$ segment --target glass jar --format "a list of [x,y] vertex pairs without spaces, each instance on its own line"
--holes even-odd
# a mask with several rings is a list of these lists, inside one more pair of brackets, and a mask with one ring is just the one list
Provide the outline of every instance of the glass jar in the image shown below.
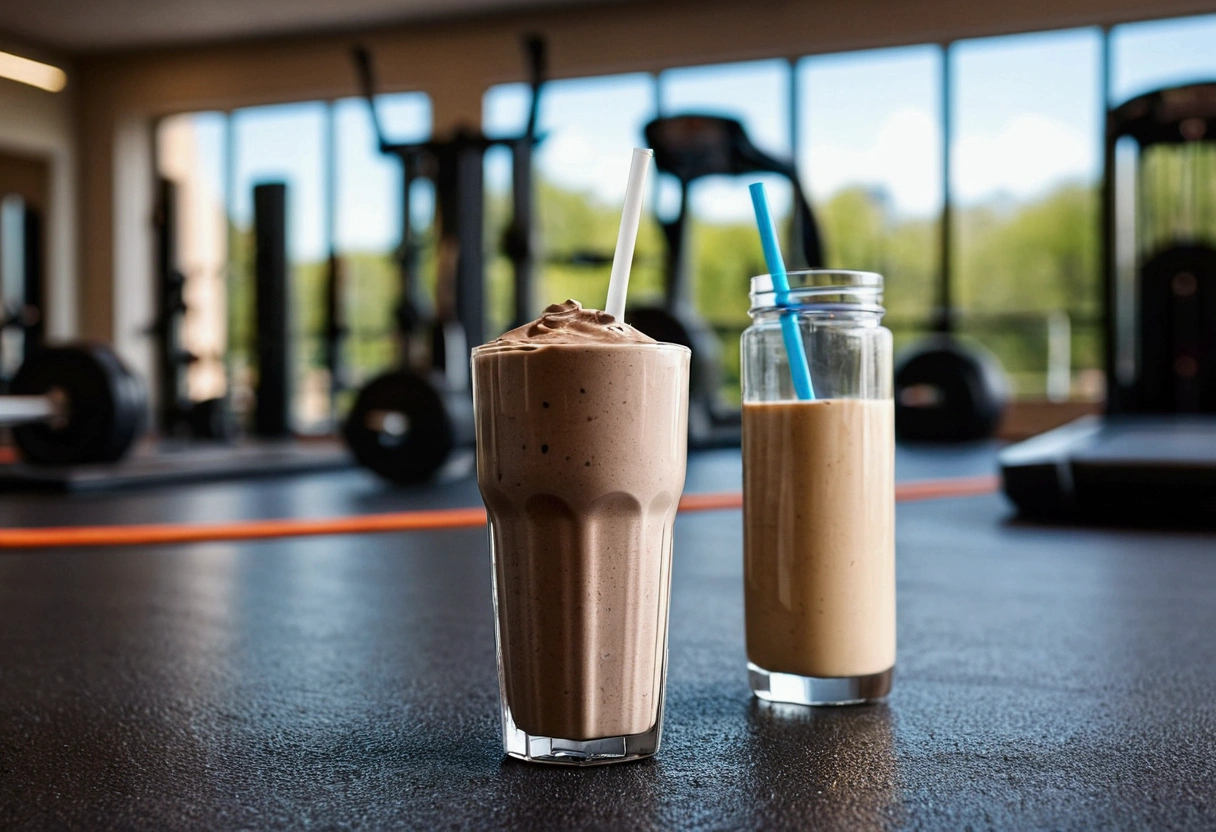
[[[894,426],[891,332],[881,325],[882,276],[868,272],[811,270],[789,273],[789,294],[775,292],[769,274],[752,279],[750,326],[742,336],[745,615],[749,676],[753,692],[762,699],[812,705],[857,703],[881,698],[889,692],[895,659]],[[798,394],[792,373],[789,349],[802,349],[810,372],[810,396]]]

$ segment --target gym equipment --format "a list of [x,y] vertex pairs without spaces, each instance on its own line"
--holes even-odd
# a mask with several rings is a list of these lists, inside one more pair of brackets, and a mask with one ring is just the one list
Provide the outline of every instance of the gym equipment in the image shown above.
[[896,360],[894,375],[895,428],[897,437],[903,441],[946,442],[966,442],[989,438],[995,433],[1008,403],[1009,387],[1006,375],[997,357],[980,345],[959,341],[954,335],[955,328],[949,276],[944,268],[938,281],[939,303],[933,335],[902,351]]
[[1216,249],[1206,244],[1179,244],[1157,253],[1142,266],[1139,305],[1140,352],[1137,372],[1128,397],[1121,404],[1129,410],[1148,412],[1199,412],[1216,413]]
[[160,393],[159,431],[168,437],[175,434],[188,398],[186,387],[185,370],[195,358],[182,347],[181,332],[186,306],[183,295],[186,277],[177,267],[176,235],[177,219],[177,186],[173,181],[162,177],[158,181],[156,228],[156,249],[158,280],[158,315],[152,328],[156,343],[156,383]]
[[936,334],[901,352],[896,362],[894,378],[895,424],[897,436],[904,441],[963,442],[989,438],[996,431],[1008,401],[1008,383],[998,359],[989,351],[978,345],[960,342],[954,338],[950,316],[942,316],[936,326]]
[[1216,94],[1216,82],[1158,90],[1129,101],[1109,112],[1106,140],[1106,183],[1103,191],[1105,311],[1107,322],[1106,363],[1109,413],[1216,412]]
[[425,480],[442,467],[456,447],[470,446],[474,428],[471,400],[461,391],[444,390],[442,382],[405,370],[399,370],[378,376],[361,390],[348,418],[345,440],[359,463],[394,481],[413,482]]
[[[469,380],[469,349],[484,341],[483,167],[485,151],[494,146],[507,146],[513,153],[513,218],[504,240],[514,268],[515,320],[521,323],[532,318],[531,155],[537,142],[539,99],[545,72],[544,42],[533,36],[524,43],[530,69],[532,97],[526,131],[520,136],[496,139],[462,128],[448,138],[407,144],[387,140],[375,108],[375,86],[369,52],[361,48],[354,51],[355,64],[381,152],[400,160],[402,172],[402,228],[398,262],[402,290],[395,316],[402,343],[400,367],[371,381],[358,394],[343,427],[343,436],[358,461],[386,479],[401,483],[422,482],[434,476],[457,447],[471,447],[474,438]],[[420,273],[421,242],[412,222],[409,202],[412,184],[421,179],[433,181],[436,191],[439,264],[433,313],[424,297]]]
[[287,184],[279,182],[258,184],[253,189],[255,253],[255,285],[257,378],[254,432],[258,437],[276,439],[290,436],[290,373],[289,344],[290,340],[288,279],[289,267],[287,248]]
[[1175,525],[1216,528],[1216,420],[1199,416],[1132,414],[1101,417],[1088,416],[1006,449],[1000,455],[1003,490],[1024,516],[1058,520],[1076,519],[1121,525]]
[[794,193],[796,241],[791,253],[800,252],[807,267],[821,267],[824,259],[818,228],[793,163],[770,156],[753,145],[739,120],[712,115],[688,114],[655,119],[645,126],[646,143],[654,150],[657,171],[673,176],[680,185],[680,205],[673,219],[661,222],[667,247],[664,302],[661,306],[631,308],[627,313],[628,322],[657,340],[680,344],[693,350],[690,377],[689,442],[694,448],[737,443],[740,439],[740,411],[723,403],[720,397],[721,342],[716,333],[697,313],[692,299],[688,239],[689,190],[693,182],[706,176],[737,176],[756,173],[773,173],[789,179]]
[[128,488],[156,488],[176,485],[283,477],[348,470],[353,466],[350,453],[338,442],[307,441],[303,442],[256,442],[232,444],[185,442],[162,442],[153,447],[143,445],[129,454],[117,465],[76,465],[40,466],[19,463],[0,466],[0,491],[22,492],[41,491],[74,493],[105,492]]
[[547,51],[544,41],[536,35],[524,37],[524,46],[530,71],[530,101],[528,118],[523,136],[509,144],[512,154],[512,218],[503,235],[502,247],[513,267],[513,306],[512,327],[522,326],[532,320],[535,311],[534,300],[534,257],[537,246],[533,236],[533,153],[539,141],[539,107],[541,90],[547,73]]
[[1216,524],[1216,82],[1158,90],[1135,98],[1108,112],[1103,189],[1103,265],[1107,396],[1105,416],[1082,419],[1002,451],[1000,459],[1005,494],[1028,516],[1126,523]]
[[156,227],[156,258],[158,282],[157,315],[151,330],[156,344],[156,372],[154,377],[159,399],[158,426],[161,436],[171,438],[186,436],[195,438],[229,440],[235,435],[235,424],[224,399],[213,399],[195,402],[189,398],[186,381],[186,371],[199,358],[184,348],[182,341],[182,328],[187,307],[184,297],[186,278],[177,266],[177,185],[171,180],[163,177],[158,180]]
[[[350,329],[345,322],[342,300],[345,290],[345,268],[338,250],[336,221],[338,198],[336,165],[326,165],[325,202],[327,206],[325,234],[328,245],[324,297],[324,320],[322,334],[324,364],[329,374],[330,417],[336,424],[339,396],[348,386],[346,365],[344,361],[343,346]],[[336,129],[334,107],[332,103],[327,108],[326,131],[326,145],[331,156],[336,150]]]
[[145,388],[110,349],[97,345],[44,347],[23,363],[10,385],[12,395],[0,396],[0,426],[12,427],[13,439],[26,462],[45,465],[60,465],[113,462],[121,459],[144,430],[148,405]]

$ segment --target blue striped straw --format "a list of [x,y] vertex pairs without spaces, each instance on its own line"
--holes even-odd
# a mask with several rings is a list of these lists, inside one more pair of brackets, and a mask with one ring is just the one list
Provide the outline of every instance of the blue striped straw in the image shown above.
[[[778,245],[776,232],[763,183],[753,183],[749,187],[765,258],[770,275],[778,306],[788,307],[790,288],[784,262]],[[788,358],[796,395],[801,400],[814,400],[815,396],[805,350],[795,313],[788,311],[781,313],[780,320],[784,344]]]

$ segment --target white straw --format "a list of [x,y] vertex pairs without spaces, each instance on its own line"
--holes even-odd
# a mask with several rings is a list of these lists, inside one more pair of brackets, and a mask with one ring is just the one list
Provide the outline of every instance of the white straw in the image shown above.
[[640,222],[646,177],[653,150],[636,148],[633,152],[620,227],[612,267],[606,302],[605,311],[619,320],[623,320],[631,266]]

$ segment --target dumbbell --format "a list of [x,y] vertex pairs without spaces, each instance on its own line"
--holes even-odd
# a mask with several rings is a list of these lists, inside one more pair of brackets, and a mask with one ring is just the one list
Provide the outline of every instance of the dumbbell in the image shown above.
[[472,447],[474,430],[472,400],[468,390],[451,387],[441,373],[421,375],[408,370],[396,370],[377,377],[360,390],[343,428],[346,443],[359,463],[391,481],[403,484],[422,483],[435,475],[458,447]]
[[122,458],[143,432],[147,422],[148,398],[143,384],[120,360],[112,350],[100,345],[75,345],[43,348],[24,362],[11,382],[9,395],[0,396],[0,427],[11,427],[14,441],[25,461],[33,464],[60,465],[113,462]]

